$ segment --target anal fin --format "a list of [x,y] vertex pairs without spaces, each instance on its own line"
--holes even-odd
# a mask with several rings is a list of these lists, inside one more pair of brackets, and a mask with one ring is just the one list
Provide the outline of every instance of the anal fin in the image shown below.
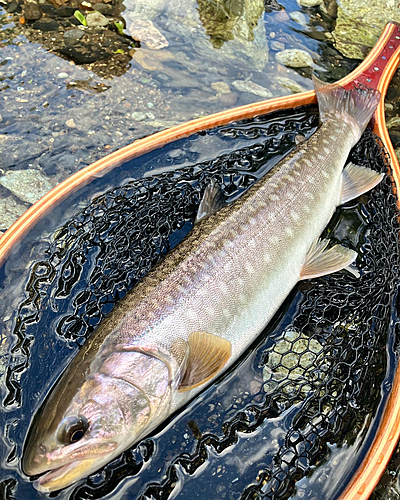
[[348,163],[343,172],[343,177],[341,201],[342,204],[347,202],[368,191],[377,185],[383,178],[384,174],[381,174],[368,168],[358,166],[350,162]]
[[215,213],[224,206],[225,202],[225,198],[220,185],[213,179],[212,179],[204,191],[203,196],[200,203],[195,221],[195,224],[201,220],[206,218]]
[[300,275],[300,280],[308,279],[333,273],[343,269],[350,265],[358,257],[356,252],[340,245],[336,245],[328,249],[329,240],[321,240],[317,239],[312,245],[308,253]]
[[185,365],[185,369],[178,389],[180,391],[187,391],[203,384],[220,372],[230,358],[231,354],[231,343],[227,340],[212,334],[204,332],[193,332],[189,337],[187,342],[189,347],[189,351]]

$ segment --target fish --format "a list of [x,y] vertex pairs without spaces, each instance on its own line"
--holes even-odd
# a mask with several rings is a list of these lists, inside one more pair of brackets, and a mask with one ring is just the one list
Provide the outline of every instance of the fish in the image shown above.
[[315,79],[321,125],[313,135],[294,148],[291,153],[233,203],[227,203],[217,182],[211,181],[204,191],[193,229],[183,241],[118,303],[83,346],[56,382],[32,420],[23,448],[22,469],[27,476],[38,476],[34,486],[43,493],[63,489],[96,471],[153,431],[165,420],[229,368],[258,336],[299,281],[341,271],[353,264],[358,254],[350,248],[319,238],[338,206],[375,187],[383,179],[383,174],[346,162],[350,150],[360,138],[381,99],[378,91],[355,85],[347,90],[335,84],[327,85]]

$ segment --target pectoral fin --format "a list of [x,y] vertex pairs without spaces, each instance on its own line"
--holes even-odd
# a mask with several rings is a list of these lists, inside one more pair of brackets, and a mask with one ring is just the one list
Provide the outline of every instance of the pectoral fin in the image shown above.
[[220,372],[228,361],[231,355],[231,343],[227,340],[205,332],[194,332],[189,336],[188,341],[189,351],[185,366],[185,370],[178,389],[180,391],[187,391],[203,384]]
[[347,202],[368,191],[377,185],[383,178],[384,174],[381,174],[368,168],[362,167],[349,163],[345,168],[343,172],[342,194],[341,199],[342,204]]
[[300,275],[300,280],[308,279],[333,273],[343,269],[350,265],[355,260],[357,256],[356,252],[340,245],[336,245],[328,249],[326,249],[330,241],[325,239],[323,240],[316,240],[311,247],[307,255],[306,260]]
[[208,217],[216,212],[225,205],[225,198],[220,186],[213,178],[205,189],[202,199],[200,203],[195,221],[195,224],[201,220]]

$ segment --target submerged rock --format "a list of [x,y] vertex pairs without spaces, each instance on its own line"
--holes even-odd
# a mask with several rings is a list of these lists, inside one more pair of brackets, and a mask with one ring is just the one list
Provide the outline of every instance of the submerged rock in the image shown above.
[[0,198],[0,230],[5,230],[9,228],[26,210],[26,206],[16,200],[13,196],[10,196],[6,198]]
[[251,81],[236,80],[232,82],[232,85],[238,90],[242,92],[246,92],[250,93],[266,98],[272,97],[272,94],[270,90],[255,83]]
[[333,32],[336,48],[344,55],[349,58],[362,59],[365,57],[380,35],[386,23],[392,20],[400,20],[400,3],[396,0],[342,0],[338,6],[336,26]]
[[296,49],[287,49],[276,53],[275,57],[278,62],[288,67],[298,68],[303,67],[312,67],[314,63],[312,58],[310,54],[304,50]]
[[0,177],[0,184],[14,194],[19,199],[28,203],[32,204],[39,200],[43,196],[53,187],[50,183],[49,179],[42,174],[39,170],[33,169],[28,169],[24,170],[16,170],[7,172],[5,175]]
[[156,28],[152,21],[148,20],[142,20],[134,18],[131,21],[128,28],[130,34],[134,39],[146,44],[149,49],[158,50],[167,47],[169,43],[162,33]]
[[285,89],[289,90],[292,93],[298,93],[302,92],[306,90],[305,88],[295,81],[289,78],[276,75],[275,80],[279,85]]

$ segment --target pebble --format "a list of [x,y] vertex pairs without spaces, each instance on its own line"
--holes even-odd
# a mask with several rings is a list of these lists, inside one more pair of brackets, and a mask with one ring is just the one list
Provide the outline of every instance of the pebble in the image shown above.
[[44,176],[39,170],[33,169],[20,170],[8,171],[5,175],[0,177],[0,184],[11,192],[22,201],[32,204],[37,201],[49,191],[52,187],[47,177]]
[[289,78],[277,75],[275,78],[276,82],[282,87],[283,87],[293,93],[299,93],[305,91],[306,89],[300,85],[300,84]]
[[294,21],[303,26],[306,26],[307,24],[307,19],[305,15],[302,12],[298,11],[294,11],[290,13],[289,14],[290,18]]
[[238,96],[234,93],[231,92],[226,94],[221,94],[219,98],[220,102],[226,106],[233,106],[237,102]]
[[66,121],[66,125],[70,128],[76,128],[76,125],[73,118],[70,119]]
[[299,49],[287,49],[276,53],[275,57],[277,62],[284,65],[288,67],[292,67],[297,68],[310,66],[311,67],[314,65],[313,60],[309,53],[303,50]]
[[68,73],[64,72],[61,72],[57,74],[57,78],[62,79],[68,78],[69,74],[68,76]]
[[318,6],[323,4],[323,0],[297,0],[299,5],[303,7],[313,7]]
[[138,122],[142,121],[146,119],[146,114],[142,112],[131,112],[130,115],[131,119]]
[[108,14],[110,15],[112,11],[112,7],[109,5],[102,3],[96,3],[93,5],[93,9],[103,14]]
[[41,10],[38,4],[33,2],[29,2],[24,5],[24,9],[23,10],[25,19],[28,20],[37,20],[41,18],[42,14]]
[[70,46],[75,44],[78,41],[84,36],[84,32],[82,30],[76,29],[70,29],[64,33],[63,37],[66,45]]
[[12,0],[12,1],[4,6],[5,10],[9,13],[21,12],[21,8],[18,3],[14,0]]
[[251,81],[239,80],[235,80],[232,84],[236,89],[242,92],[246,92],[250,93],[266,98],[272,97],[271,91]]
[[86,15],[86,19],[88,27],[102,26],[106,26],[109,24],[109,20],[102,14],[100,12],[94,11],[96,12],[91,12]]
[[277,51],[281,51],[285,49],[285,47],[284,43],[277,41],[276,42],[275,40],[271,42],[271,49]]
[[228,84],[222,81],[217,81],[219,82],[214,82],[211,84],[211,88],[221,94],[227,94],[231,92]]

